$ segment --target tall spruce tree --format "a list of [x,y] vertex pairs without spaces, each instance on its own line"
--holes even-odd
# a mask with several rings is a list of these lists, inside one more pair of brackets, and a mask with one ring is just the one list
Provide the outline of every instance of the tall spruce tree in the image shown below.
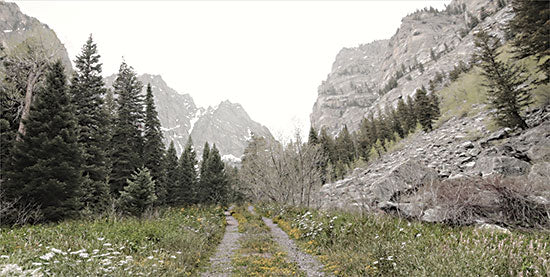
[[148,169],[146,168],[140,168],[132,175],[130,179],[127,179],[127,185],[121,193],[118,203],[119,208],[125,213],[136,216],[141,216],[144,212],[153,207],[153,205],[156,201],[155,188],[155,182],[152,178]]
[[117,102],[117,117],[113,129],[113,133],[111,141],[112,152],[111,157],[112,162],[111,185],[111,192],[117,196],[126,184],[126,179],[130,177],[132,173],[143,165],[142,153],[144,144],[142,135],[143,121],[143,100],[141,95],[142,85],[132,67],[123,62],[120,67],[117,77],[113,84],[114,92]]
[[312,145],[315,145],[319,143],[319,141],[318,137],[317,132],[313,126],[311,126],[310,129],[308,139],[308,143]]
[[227,203],[230,190],[229,189],[229,185],[228,178],[225,172],[225,166],[221,158],[218,150],[215,143],[209,153],[207,160],[203,165],[205,169],[203,173],[205,175],[201,175],[201,181],[203,184],[204,195],[204,199],[206,203],[216,203],[225,205]]
[[107,121],[108,117],[104,106],[103,98],[106,92],[105,85],[101,75],[102,69],[102,65],[99,61],[100,56],[97,52],[97,47],[91,35],[83,46],[81,53],[77,57],[75,61],[76,70],[73,76],[70,88],[72,100],[75,110],[78,126],[78,142],[81,146],[83,151],[83,162],[82,166],[84,179],[82,184],[83,194],[82,202],[85,207],[93,211],[98,212],[104,211],[108,207],[109,193],[109,186],[107,182],[108,169],[107,166],[107,144],[104,142],[108,140]]
[[433,129],[434,113],[429,96],[427,94],[426,90],[423,86],[422,88],[416,90],[415,98],[416,112],[416,116],[424,131],[427,132],[431,131]]
[[166,199],[165,203],[172,206],[179,204],[179,200],[177,197],[178,188],[178,184],[180,176],[178,166],[178,160],[177,153],[172,140],[166,153],[164,159],[165,183],[165,187],[167,192]]
[[196,153],[195,153],[191,136],[189,136],[184,152],[183,152],[179,162],[180,180],[179,178],[178,188],[179,192],[175,194],[177,194],[182,204],[191,204],[197,202],[196,195],[198,191],[198,184],[196,168],[197,164]]
[[36,97],[31,108],[28,120],[25,121],[26,132],[21,141],[17,142],[13,154],[13,170],[9,175],[10,179],[7,185],[7,193],[12,197],[20,197],[24,204],[31,204],[38,205],[46,221],[56,221],[76,215],[81,207],[79,200],[81,193],[80,185],[82,178],[81,164],[82,160],[82,152],[77,140],[77,120],[75,116],[74,107],[71,103],[63,65],[58,60],[51,68],[47,74],[45,88]]
[[519,65],[509,65],[497,59],[499,53],[500,39],[481,31],[477,33],[474,42],[478,52],[473,56],[481,61],[482,74],[487,81],[483,84],[487,89],[487,97],[490,104],[497,111],[493,115],[500,126],[513,128],[518,127],[524,129],[528,127],[520,113],[523,108],[530,104],[530,87],[526,84],[528,77],[524,69]]
[[344,125],[344,128],[340,132],[336,140],[336,148],[338,159],[344,164],[351,164],[355,159],[355,147],[347,126],[348,125]]
[[410,131],[407,131],[410,133],[415,131],[417,123],[418,123],[418,119],[416,115],[416,105],[412,97],[409,95],[407,98],[406,104],[408,111],[406,121],[406,129]]
[[550,59],[546,58],[550,55],[550,6],[548,1],[537,1],[513,0],[512,5],[514,16],[508,23],[508,29],[509,36],[513,38],[512,42],[515,48],[516,58],[520,59],[529,56],[535,56],[538,62],[540,71],[544,73],[545,77],[540,81],[546,84],[550,82]]
[[146,92],[145,105],[144,139],[143,158],[145,167],[149,169],[152,177],[156,185],[157,203],[162,204],[165,202],[166,194],[167,192],[164,180],[165,179],[163,167],[164,148],[163,139],[163,135],[161,129],[161,125],[155,105],[154,98],[150,84],[148,84]]
[[202,203],[206,202],[208,198],[208,194],[207,171],[207,165],[208,159],[210,155],[210,147],[208,143],[209,142],[205,142],[203,149],[202,157],[200,165],[200,176],[198,189],[196,194],[196,198],[197,202]]

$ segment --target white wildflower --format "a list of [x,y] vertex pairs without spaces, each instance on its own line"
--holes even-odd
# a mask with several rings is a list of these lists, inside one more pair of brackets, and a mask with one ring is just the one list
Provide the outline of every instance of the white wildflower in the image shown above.
[[102,241],[106,238],[103,237],[99,237],[98,240],[100,241]]
[[182,254],[182,252],[181,251],[177,251],[176,254]]
[[418,237],[422,236],[421,235],[421,233],[419,233],[415,236]]
[[0,258],[7,259],[10,257],[6,255],[1,255]]
[[105,243],[102,245],[108,247],[112,245],[111,243]]
[[45,254],[41,256],[40,255],[40,259],[48,261],[49,260],[56,254],[52,252],[50,252]]
[[9,276],[13,275],[11,274],[12,272],[14,276],[16,274],[21,274],[22,272],[22,270],[20,266],[16,264],[8,264],[4,265],[0,272],[0,276]]
[[150,257],[147,257],[147,259],[151,260],[155,257],[152,256],[148,256]]
[[43,264],[39,262],[33,262],[32,265],[35,266],[40,266]]
[[173,256],[169,256],[171,257],[169,258],[176,259],[176,256],[172,255]]
[[67,253],[59,249],[53,248],[52,246],[51,251],[54,253],[59,254],[66,255]]
[[79,257],[84,258],[88,258],[89,256],[89,254],[87,253],[79,253]]
[[393,260],[393,256],[389,256],[388,255],[387,260],[392,261]]

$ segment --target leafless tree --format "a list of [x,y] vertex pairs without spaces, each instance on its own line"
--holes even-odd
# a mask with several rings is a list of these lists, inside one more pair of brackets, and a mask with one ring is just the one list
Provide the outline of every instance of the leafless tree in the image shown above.
[[319,146],[311,145],[303,142],[301,137],[297,134],[293,141],[284,146],[279,143],[267,141],[263,138],[254,136],[245,152],[239,178],[247,194],[255,200],[265,200],[278,202],[284,204],[311,206],[313,195],[321,185],[321,173],[320,162],[324,157]]

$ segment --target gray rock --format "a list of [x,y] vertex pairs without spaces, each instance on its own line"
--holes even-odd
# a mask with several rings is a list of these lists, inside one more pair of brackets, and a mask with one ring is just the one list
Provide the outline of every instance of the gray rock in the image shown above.
[[474,148],[474,144],[470,141],[467,141],[465,142],[460,145],[462,148],[469,149]]
[[543,163],[534,164],[531,168],[531,170],[528,176],[528,180],[533,183],[539,184],[543,185],[547,187],[548,191],[550,191],[550,162],[541,162]]
[[437,206],[436,207],[425,210],[421,218],[421,220],[428,222],[441,222],[445,220],[445,212],[441,207]]
[[529,172],[531,165],[527,162],[512,157],[500,156],[493,157],[480,157],[476,163],[475,170],[479,171],[484,176],[494,175],[509,176],[516,176],[525,175]]
[[483,223],[477,227],[478,229],[485,230],[492,232],[502,233],[509,234],[511,233],[508,229],[494,224]]

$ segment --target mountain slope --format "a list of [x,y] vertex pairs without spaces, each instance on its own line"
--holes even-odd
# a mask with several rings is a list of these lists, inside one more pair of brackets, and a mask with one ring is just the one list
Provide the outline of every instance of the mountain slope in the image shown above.
[[32,38],[36,42],[40,44],[49,51],[53,51],[55,58],[61,59],[68,72],[72,71],[72,65],[67,53],[66,49],[52,29],[35,18],[23,14],[15,3],[11,3],[0,1],[0,43],[9,51],[14,49],[21,43],[28,39]]
[[[501,27],[511,18],[510,7],[500,8],[495,1],[478,0],[460,1],[454,0],[445,11],[427,10],[418,11],[403,18],[401,26],[390,39],[377,41],[351,48],[344,48],[338,53],[331,72],[318,88],[319,94],[310,116],[312,125],[317,128],[325,127],[335,135],[345,124],[352,130],[356,130],[363,117],[379,108],[383,110],[386,105],[396,105],[399,98],[414,94],[415,90],[423,85],[427,87],[430,80],[438,73],[445,75],[461,61],[467,64],[474,49],[473,35],[477,29],[489,27],[502,37]],[[477,18],[484,18],[475,28],[471,28]]]
[[[173,140],[178,154],[183,151],[189,135],[192,137],[196,151],[200,154],[206,141],[217,146],[221,154],[230,159],[241,157],[251,133],[257,134],[273,140],[270,130],[260,124],[252,120],[240,104],[232,103],[227,100],[214,107],[203,108],[196,106],[192,97],[188,94],[180,94],[166,84],[160,75],[143,74],[137,77],[144,85],[144,94],[147,83],[151,84],[155,101],[159,115],[166,144]],[[111,87],[116,75],[105,78],[107,87]]]

